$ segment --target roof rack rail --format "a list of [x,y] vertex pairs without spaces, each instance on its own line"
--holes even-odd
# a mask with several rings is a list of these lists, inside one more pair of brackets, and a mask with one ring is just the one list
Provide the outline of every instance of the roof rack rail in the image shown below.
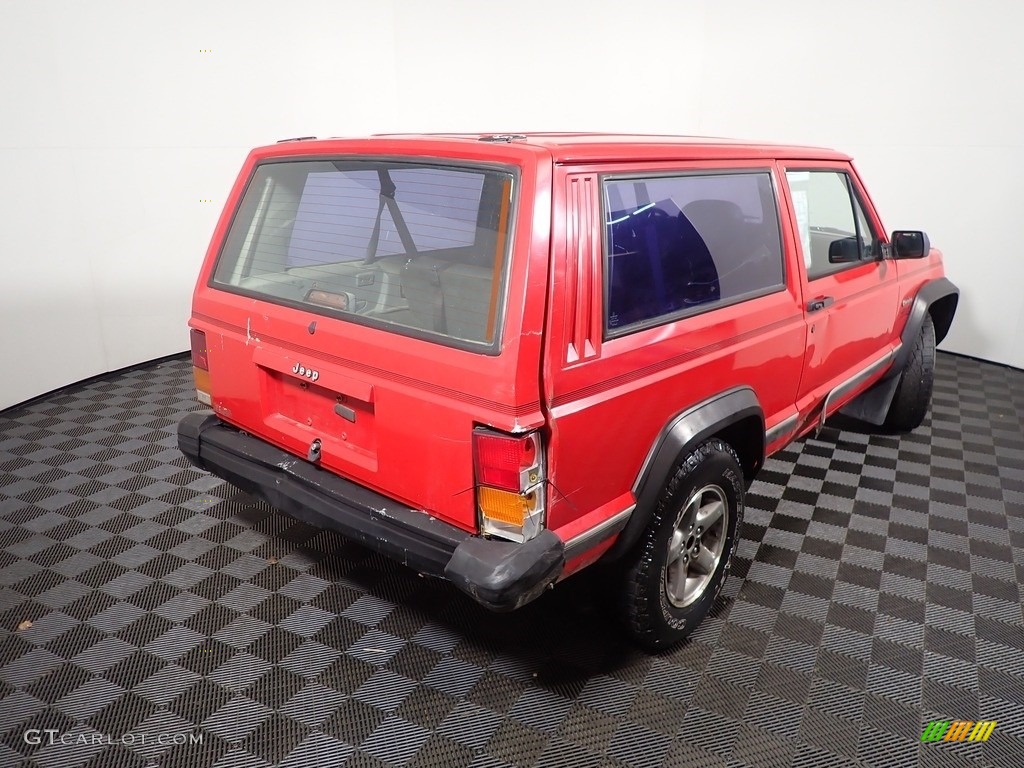
[[493,134],[491,135],[481,136],[478,141],[489,142],[500,142],[509,143],[515,140],[525,140],[527,135],[521,134]]
[[314,140],[318,137],[314,136],[302,136],[300,137],[296,137],[279,140],[275,143],[285,143],[299,141]]

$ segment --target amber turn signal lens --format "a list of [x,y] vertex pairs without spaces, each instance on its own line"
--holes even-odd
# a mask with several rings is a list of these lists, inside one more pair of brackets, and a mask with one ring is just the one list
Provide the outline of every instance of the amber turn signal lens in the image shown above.
[[208,406],[212,405],[210,378],[209,371],[193,366],[193,375],[196,391],[196,396],[198,401]]
[[478,502],[481,514],[484,518],[516,526],[522,526],[525,518],[529,511],[530,500],[528,496],[483,486],[478,488]]

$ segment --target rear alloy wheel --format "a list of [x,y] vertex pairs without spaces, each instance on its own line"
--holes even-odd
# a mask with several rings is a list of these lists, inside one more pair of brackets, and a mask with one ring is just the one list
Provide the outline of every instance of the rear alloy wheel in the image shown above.
[[639,644],[650,650],[664,648],[685,638],[709,612],[724,583],[743,512],[743,477],[738,458],[730,445],[713,438],[700,446],[684,458],[664,488],[649,525],[627,561],[621,605],[630,633]]
[[665,583],[666,597],[674,607],[683,608],[693,603],[703,594],[717,570],[724,552],[730,514],[728,502],[722,489],[716,485],[707,485],[694,492],[683,509],[668,544],[668,564],[665,570]]

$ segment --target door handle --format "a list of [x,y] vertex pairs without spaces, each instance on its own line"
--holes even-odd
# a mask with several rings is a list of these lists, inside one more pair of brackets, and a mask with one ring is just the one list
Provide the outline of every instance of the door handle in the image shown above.
[[821,310],[833,304],[835,298],[828,296],[823,297],[819,297],[808,302],[807,307],[807,312],[813,312]]

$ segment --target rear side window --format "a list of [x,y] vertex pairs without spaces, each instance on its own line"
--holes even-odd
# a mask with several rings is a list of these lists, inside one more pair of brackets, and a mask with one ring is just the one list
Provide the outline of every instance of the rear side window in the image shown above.
[[431,337],[458,346],[493,345],[499,330],[513,196],[513,173],[504,170],[410,162],[376,162],[363,160],[265,162],[256,169],[237,212],[214,271],[213,285],[270,301],[402,333]]
[[611,336],[774,292],[785,285],[777,206],[769,171],[704,175],[666,176],[604,180],[605,229],[606,333]]

